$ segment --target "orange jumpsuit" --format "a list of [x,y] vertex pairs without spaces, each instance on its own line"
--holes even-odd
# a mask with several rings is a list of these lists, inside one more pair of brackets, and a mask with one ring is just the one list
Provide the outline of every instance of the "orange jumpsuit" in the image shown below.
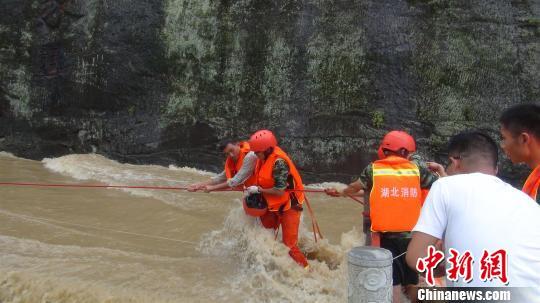
[[280,215],[276,212],[268,212],[260,218],[262,225],[266,228],[271,228],[276,230],[281,223],[282,231],[282,241],[289,249],[289,254],[293,260],[303,267],[309,266],[306,258],[297,245],[299,224],[300,223],[301,211],[291,208]]

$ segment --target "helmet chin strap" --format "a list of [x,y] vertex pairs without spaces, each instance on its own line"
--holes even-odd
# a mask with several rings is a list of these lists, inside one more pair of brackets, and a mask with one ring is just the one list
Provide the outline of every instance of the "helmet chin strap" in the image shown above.
[[383,149],[382,146],[380,146],[378,152],[378,156],[380,160],[384,159],[389,156],[399,156],[404,158],[408,158],[412,153],[408,152],[405,148],[402,148],[398,151],[392,151],[387,149]]
[[274,149],[275,148],[271,147],[269,148],[265,151],[264,152],[265,159],[267,158],[273,153]]

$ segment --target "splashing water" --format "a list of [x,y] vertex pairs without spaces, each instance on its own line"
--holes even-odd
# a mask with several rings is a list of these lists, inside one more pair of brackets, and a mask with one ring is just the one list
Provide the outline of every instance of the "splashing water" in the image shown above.
[[[281,243],[281,235],[275,240],[274,231],[263,228],[259,222],[243,213],[239,193],[190,193],[183,191],[161,191],[141,189],[116,190],[108,189],[12,188],[0,187],[0,219],[3,223],[0,227],[0,302],[213,302],[217,300],[231,302],[342,302],[346,300],[346,253],[352,247],[363,243],[363,235],[354,228],[361,226],[360,206],[345,199],[329,198],[323,195],[314,195],[310,197],[323,233],[328,237],[315,243],[312,232],[302,222],[300,230],[299,245],[309,258],[311,272],[300,267],[288,256],[288,248]],[[206,179],[215,174],[190,168],[122,164],[97,155],[71,155],[39,162],[22,159],[0,152],[0,170],[5,181],[35,181],[39,182],[163,186],[181,186]],[[344,185],[333,182],[309,186],[318,188]],[[309,222],[306,211],[303,220]]]
[[[172,165],[167,169],[161,166],[151,165],[145,165],[143,170],[140,166],[129,164],[122,164],[99,155],[92,154],[90,155],[70,155],[53,159],[45,159],[42,161],[46,167],[52,171],[66,175],[79,180],[95,180],[107,184],[114,185],[118,185],[136,184],[148,186],[185,186],[203,176],[212,176],[216,174],[187,167],[180,168]],[[159,192],[142,189],[120,189],[131,194],[143,197],[154,198],[171,205],[187,209],[197,207],[197,204],[192,195],[179,195],[173,191],[163,191]],[[178,178],[179,174],[183,177]]]
[[299,240],[299,246],[307,255],[310,260],[310,272],[298,266],[288,255],[288,248],[275,239],[274,231],[263,228],[257,219],[246,217],[241,208],[234,208],[229,213],[221,230],[214,231],[205,235],[199,248],[202,252],[219,256],[227,255],[239,260],[241,265],[238,275],[231,281],[231,285],[235,291],[252,293],[254,301],[281,302],[285,301],[296,302],[329,302],[344,301],[346,294],[346,273],[347,269],[346,254],[352,247],[360,245],[363,241],[359,233],[354,229],[342,235],[340,245],[332,245],[326,239],[315,242],[311,232],[301,225]]

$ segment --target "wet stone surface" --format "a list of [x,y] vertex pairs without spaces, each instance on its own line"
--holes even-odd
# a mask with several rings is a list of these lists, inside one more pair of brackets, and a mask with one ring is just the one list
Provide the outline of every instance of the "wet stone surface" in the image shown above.
[[[387,130],[397,128],[408,130],[417,137],[421,153],[429,159],[444,159],[444,147],[449,135],[475,126],[497,137],[497,119],[501,110],[512,104],[538,100],[540,2],[533,0],[506,2],[475,2],[460,0],[340,1],[336,3],[315,1],[238,1],[138,0],[134,1],[64,0],[24,1],[4,0],[0,13],[0,145],[0,149],[30,158],[96,151],[118,160],[139,163],[176,164],[219,170],[223,157],[215,150],[216,142],[223,137],[244,137],[260,127],[270,128],[279,135],[281,145],[290,153],[309,180],[349,180],[374,158],[379,139]],[[505,160],[501,175],[518,181],[524,170],[514,169]]]

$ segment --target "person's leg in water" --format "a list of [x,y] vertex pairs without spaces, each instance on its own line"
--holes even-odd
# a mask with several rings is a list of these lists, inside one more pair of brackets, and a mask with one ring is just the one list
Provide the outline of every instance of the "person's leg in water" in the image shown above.
[[273,212],[267,211],[266,214],[260,217],[261,223],[263,226],[264,227],[268,229],[277,229],[279,226],[279,218],[276,212]]
[[394,285],[393,288],[393,294],[392,303],[401,303],[402,291],[402,286],[400,285]]
[[402,298],[404,291],[411,303],[417,302],[417,294],[416,294],[418,282],[418,274],[407,266],[403,252],[405,252],[410,239],[402,238],[394,238],[383,235],[381,238],[381,247],[390,250],[394,259],[392,263],[393,289],[393,303],[399,303],[403,302]]
[[405,295],[411,303],[416,303],[417,301],[417,295],[418,289],[417,285],[408,285],[404,286],[400,285],[394,285],[393,288],[393,298],[392,303],[401,303],[402,301],[402,295],[405,294]]
[[283,238],[283,243],[290,249],[289,254],[293,260],[301,266],[305,268],[309,266],[307,259],[297,245],[298,241],[298,233],[301,215],[301,211],[292,208],[282,213],[281,218],[281,222]]
[[307,267],[309,265],[305,256],[297,246],[298,236],[298,231],[300,220],[301,212],[294,209],[290,209],[279,215],[275,212],[268,212],[260,218],[262,225],[266,228],[276,230],[281,223],[282,229],[282,241],[289,249],[289,254],[293,260],[303,267]]
[[414,285],[410,284],[405,286],[405,293],[407,296],[410,302],[413,303],[418,302],[418,285]]

